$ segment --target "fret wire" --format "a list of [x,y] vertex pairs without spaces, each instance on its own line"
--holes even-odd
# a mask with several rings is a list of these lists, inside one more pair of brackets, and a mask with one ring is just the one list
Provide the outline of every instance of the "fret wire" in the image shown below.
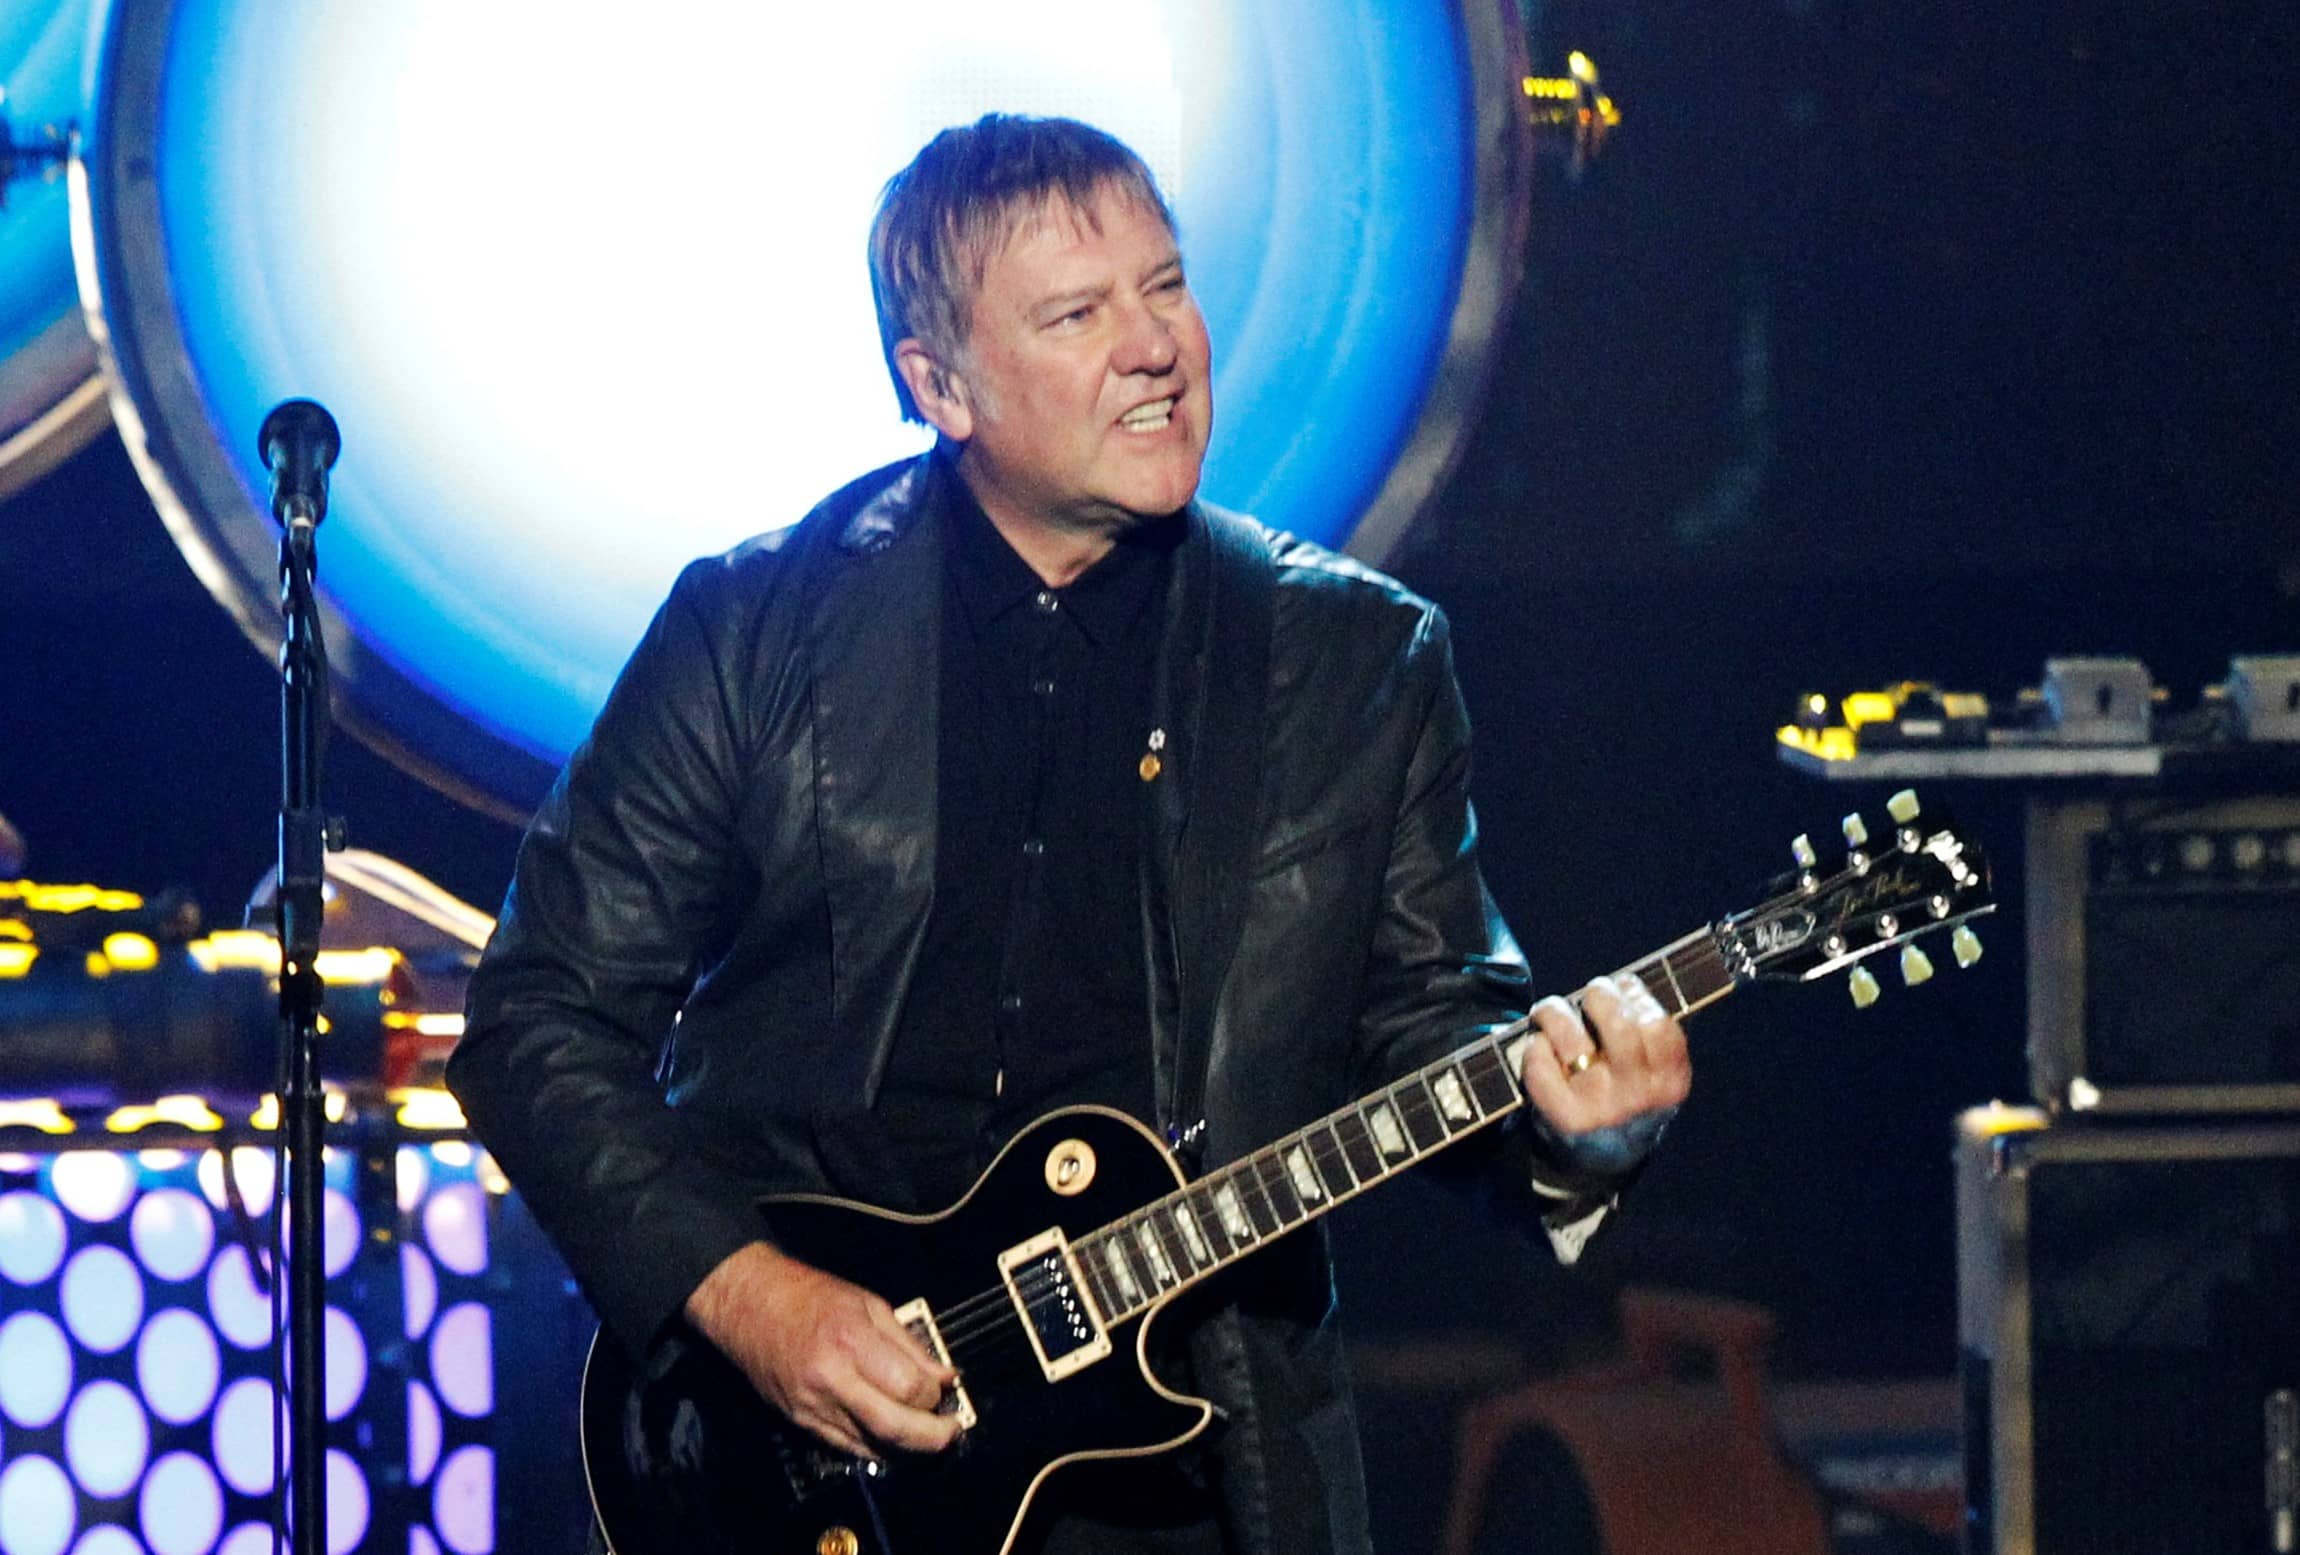
[[1303,1218],[1303,1206],[1291,1182],[1289,1173],[1284,1163],[1268,1150],[1250,1159],[1282,1227],[1290,1226]]
[[1386,1174],[1386,1169],[1366,1123],[1358,1109],[1354,1106],[1337,1118],[1333,1126],[1337,1139],[1341,1141],[1345,1155],[1353,1174],[1362,1186],[1381,1181]]
[[[1397,1104],[1406,1124],[1407,1135],[1417,1157],[1450,1136],[1434,1099],[1429,1093],[1423,1075],[1416,1073],[1392,1088],[1392,1094],[1405,1093]],[[1417,1100],[1422,1113],[1426,1115],[1436,1132],[1435,1137],[1425,1142],[1414,1128]]]
[[1258,1175],[1252,1169],[1253,1158],[1249,1156],[1230,1169],[1229,1178],[1235,1189],[1237,1198],[1258,1241],[1266,1238],[1276,1230],[1280,1222],[1259,1185]]
[[1093,1234],[1074,1239],[1070,1244],[1070,1253],[1084,1277],[1091,1298],[1097,1311],[1107,1316],[1109,1305],[1106,1294],[1100,1287],[1092,1255]]
[[1194,1185],[1185,1195],[1187,1203],[1210,1247],[1214,1250],[1217,1261],[1227,1260],[1236,1250],[1209,1192],[1201,1185]]
[[1187,1243],[1173,1223],[1170,1211],[1160,1202],[1149,1206],[1144,1213],[1160,1245],[1164,1247],[1169,1261],[1176,1270],[1178,1278],[1185,1278],[1196,1272],[1197,1264],[1189,1250]]
[[1306,1133],[1306,1148],[1315,1171],[1326,1190],[1329,1200],[1336,1200],[1355,1191],[1357,1184],[1333,1127],[1329,1122],[1321,1122]]

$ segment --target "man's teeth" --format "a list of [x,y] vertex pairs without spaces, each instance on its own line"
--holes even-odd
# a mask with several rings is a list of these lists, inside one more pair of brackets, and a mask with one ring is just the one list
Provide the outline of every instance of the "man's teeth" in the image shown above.
[[1149,431],[1161,429],[1168,424],[1175,401],[1172,397],[1152,404],[1139,407],[1121,418],[1121,424],[1130,430]]

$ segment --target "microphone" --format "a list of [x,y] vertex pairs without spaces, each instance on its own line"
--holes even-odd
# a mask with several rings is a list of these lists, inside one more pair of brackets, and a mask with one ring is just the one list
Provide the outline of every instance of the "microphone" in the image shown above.
[[326,515],[329,471],[340,453],[340,437],[335,421],[323,407],[309,399],[291,399],[276,406],[266,417],[258,434],[259,454],[271,475],[271,506],[274,519],[287,529],[307,531],[317,526]]

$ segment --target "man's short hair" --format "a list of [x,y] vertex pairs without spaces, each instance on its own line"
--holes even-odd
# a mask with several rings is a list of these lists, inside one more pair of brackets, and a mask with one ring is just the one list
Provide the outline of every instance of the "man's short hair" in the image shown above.
[[1094,201],[1106,188],[1138,202],[1173,229],[1173,216],[1146,163],[1114,136],[1075,120],[994,113],[937,135],[884,187],[870,233],[871,279],[884,358],[905,420],[925,421],[896,364],[896,346],[914,336],[939,355],[956,356],[965,346],[972,302],[991,261],[1022,224],[1059,199],[1092,220]]

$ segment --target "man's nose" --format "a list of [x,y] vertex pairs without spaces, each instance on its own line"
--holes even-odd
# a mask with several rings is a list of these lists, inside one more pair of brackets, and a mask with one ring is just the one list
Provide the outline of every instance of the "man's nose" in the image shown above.
[[1112,363],[1119,373],[1163,374],[1171,370],[1178,359],[1179,345],[1172,322],[1163,313],[1138,298],[1127,307],[1123,318],[1124,328]]

